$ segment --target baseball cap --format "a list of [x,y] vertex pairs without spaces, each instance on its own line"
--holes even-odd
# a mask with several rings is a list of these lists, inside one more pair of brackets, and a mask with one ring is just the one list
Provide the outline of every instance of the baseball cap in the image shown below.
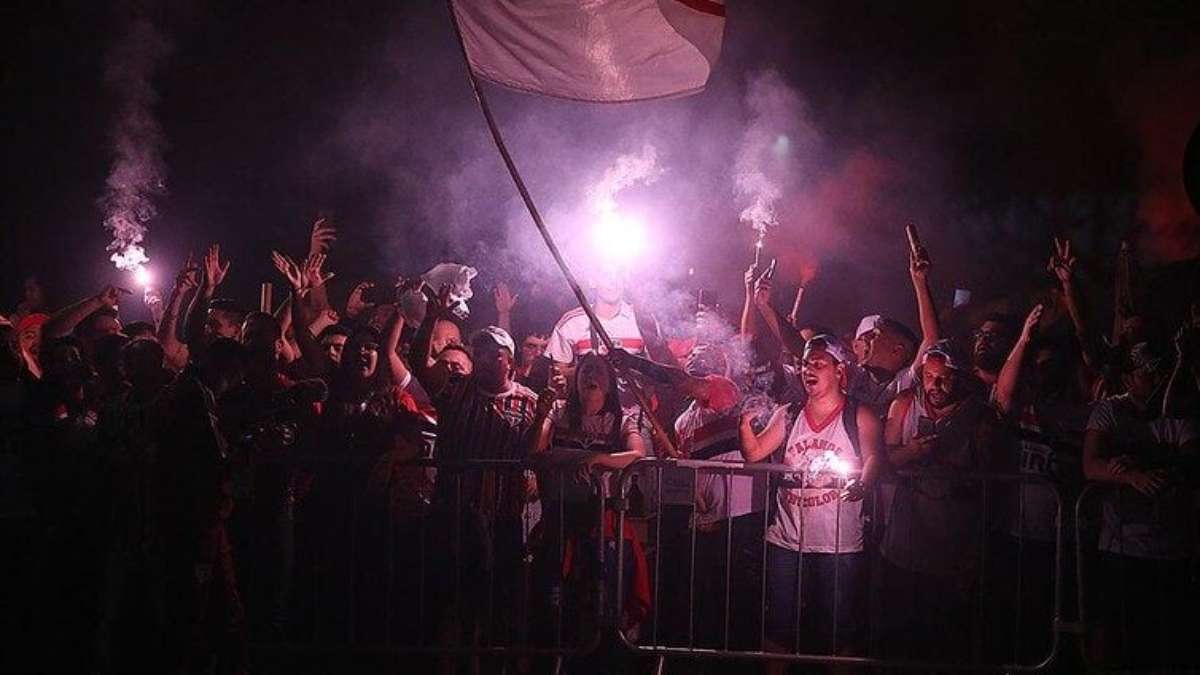
[[931,357],[936,356],[942,358],[947,367],[956,370],[962,370],[967,367],[968,361],[957,348],[951,340],[947,339],[943,339],[934,343],[926,352],[922,358],[922,366]]
[[506,330],[494,325],[483,328],[476,332],[471,341],[473,345],[481,340],[486,339],[501,347],[507,348],[512,355],[515,355],[516,351],[515,343]]
[[834,336],[827,334],[822,334],[813,337],[806,342],[804,350],[804,357],[807,357],[810,352],[814,349],[819,349],[823,350],[836,361],[840,363],[849,363],[854,360],[848,349]]
[[861,319],[855,332],[854,337],[856,339],[878,327],[883,320],[881,315],[876,314],[866,316]]

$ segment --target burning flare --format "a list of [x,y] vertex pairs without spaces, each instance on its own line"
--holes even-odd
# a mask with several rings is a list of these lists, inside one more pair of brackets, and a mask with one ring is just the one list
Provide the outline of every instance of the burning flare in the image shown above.
[[115,101],[116,109],[110,131],[114,157],[100,205],[104,214],[104,225],[114,236],[107,249],[116,268],[137,273],[149,260],[143,244],[147,233],[146,223],[157,214],[154,198],[166,194],[165,169],[162,154],[165,144],[161,127],[153,111],[158,97],[152,86],[152,79],[159,62],[170,50],[169,44],[146,17],[135,17],[129,21],[125,35],[111,46],[107,54],[104,82]]

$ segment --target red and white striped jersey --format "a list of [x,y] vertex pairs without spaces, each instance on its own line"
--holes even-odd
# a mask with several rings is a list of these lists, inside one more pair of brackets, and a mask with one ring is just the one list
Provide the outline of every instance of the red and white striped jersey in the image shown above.
[[[545,355],[557,363],[572,364],[578,355],[594,351],[603,354],[605,351],[582,308],[575,308],[565,313],[557,323],[549,339]],[[635,354],[644,354],[646,345],[637,324],[632,306],[622,301],[619,311],[614,317],[607,319],[601,318],[601,324],[612,340],[615,346]]]

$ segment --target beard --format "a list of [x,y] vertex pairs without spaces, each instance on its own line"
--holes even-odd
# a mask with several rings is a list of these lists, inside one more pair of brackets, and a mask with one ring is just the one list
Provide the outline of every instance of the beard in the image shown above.
[[975,365],[982,370],[990,372],[999,370],[1003,366],[1005,359],[1004,353],[1000,349],[992,348],[987,350],[975,353]]

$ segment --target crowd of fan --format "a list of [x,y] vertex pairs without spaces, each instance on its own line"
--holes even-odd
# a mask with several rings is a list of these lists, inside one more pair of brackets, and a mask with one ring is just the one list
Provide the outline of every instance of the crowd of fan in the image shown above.
[[[510,324],[519,299],[502,283],[493,290],[495,325],[463,334],[451,289],[405,282],[390,290],[360,282],[340,309],[331,306],[325,262],[337,231],[318,220],[305,258],[272,254],[291,295],[271,314],[219,293],[230,266],[217,246],[179,271],[167,300],[153,305],[154,322],[121,323],[116,286],[52,312],[32,282],[21,305],[0,323],[6,550],[5,633],[30,635],[30,658],[47,671],[123,670],[139,662],[161,672],[244,671],[250,642],[551,645],[584,639],[601,575],[591,541],[617,537],[614,510],[625,504],[623,580],[606,584],[623,609],[613,620],[630,640],[736,649],[923,659],[1036,659],[1049,649],[1056,572],[1081,538],[1090,552],[1089,654],[1097,660],[1130,662],[1195,658],[1185,632],[1196,591],[1196,419],[1200,410],[1200,299],[1170,325],[1139,314],[1121,291],[1111,334],[1101,336],[1078,297],[1070,242],[1055,240],[1043,292],[1025,316],[987,315],[968,336],[947,335],[929,289],[930,256],[913,241],[909,269],[920,321],[916,332],[895,317],[869,315],[845,335],[802,321],[804,284],[785,315],[771,304],[772,270],[748,269],[740,319],[702,305],[686,328],[667,334],[614,270],[593,278],[593,308],[606,336],[578,308],[554,324],[515,337]],[[783,464],[788,469],[759,474],[678,468],[633,470],[637,497],[615,502],[613,476],[645,457]],[[1108,484],[1095,503],[1096,532],[1074,532],[1074,499],[1088,482]],[[525,460],[520,468],[463,468],[471,460]],[[636,524],[643,510],[655,516],[657,547]],[[401,310],[405,290],[424,294],[424,312]],[[984,472],[1027,479],[990,483]]]

